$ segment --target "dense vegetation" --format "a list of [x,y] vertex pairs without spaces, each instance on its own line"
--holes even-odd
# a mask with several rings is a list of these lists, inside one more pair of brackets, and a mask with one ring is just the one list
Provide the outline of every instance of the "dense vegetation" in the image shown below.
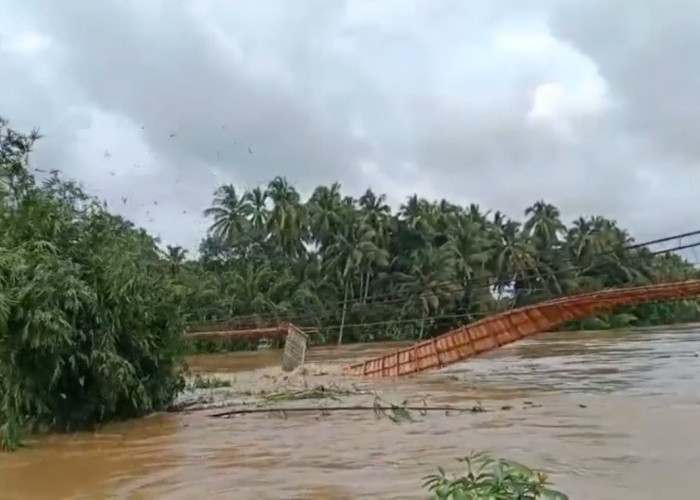
[[5,122],[0,121],[0,314],[0,434],[3,448],[17,446],[22,429],[70,430],[87,427],[106,420],[138,416],[161,408],[170,402],[180,382],[175,365],[182,336],[181,298],[154,240],[144,232],[121,218],[108,213],[97,201],[88,197],[73,183],[60,181],[56,170],[43,185],[38,185],[27,169],[27,156],[37,135],[24,136],[8,128]]
[[[367,341],[379,339],[419,339],[501,309],[561,295],[609,287],[697,277],[698,269],[675,254],[654,255],[648,248],[629,248],[634,241],[616,222],[599,216],[578,219],[566,227],[557,208],[541,200],[526,209],[524,222],[512,220],[499,212],[485,212],[477,205],[462,207],[443,200],[431,202],[413,195],[394,214],[381,196],[369,189],[358,199],[343,195],[339,184],[317,187],[308,200],[303,201],[295,188],[279,176],[266,185],[241,194],[230,184],[217,189],[212,206],[204,213],[212,219],[208,236],[202,241],[199,260],[187,261],[181,247],[168,247],[171,268],[186,291],[188,320],[197,321],[231,318],[239,324],[287,321],[318,332],[314,341]],[[700,319],[698,302],[689,301],[624,309],[603,317],[590,318],[570,327],[599,328],[667,323]]]
[[[443,200],[433,203],[413,195],[393,215],[383,196],[368,190],[358,199],[341,194],[339,184],[318,187],[306,201],[283,177],[241,195],[230,184],[217,189],[212,206],[204,212],[213,221],[196,260],[189,260],[181,247],[158,248],[157,241],[92,198],[73,182],[61,180],[56,170],[41,184],[29,173],[28,156],[37,134],[20,135],[0,121],[0,412],[2,446],[16,446],[22,428],[68,430],[83,428],[111,419],[137,416],[166,406],[183,383],[177,371],[184,321],[232,320],[242,325],[290,321],[314,333],[314,342],[422,338],[501,309],[553,296],[610,286],[696,277],[697,269],[676,255],[652,255],[648,250],[626,248],[632,240],[615,222],[601,217],[581,218],[566,228],[556,207],[541,201],[526,210],[523,224],[475,206],[461,207]],[[588,320],[579,326],[597,327],[666,323],[700,318],[697,301],[639,307]]]

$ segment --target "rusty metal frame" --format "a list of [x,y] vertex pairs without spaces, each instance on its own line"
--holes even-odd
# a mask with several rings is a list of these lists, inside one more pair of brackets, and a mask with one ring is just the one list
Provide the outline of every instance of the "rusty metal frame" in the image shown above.
[[613,288],[555,299],[526,306],[488,317],[474,323],[459,327],[435,338],[417,343],[407,348],[349,365],[344,368],[344,374],[371,377],[391,377],[408,375],[439,368],[462,361],[468,358],[516,341],[524,337],[550,330],[568,321],[578,319],[622,305],[633,305],[650,302],[675,300],[700,296],[700,279],[681,282],[622,288]]
[[285,337],[288,332],[288,324],[284,323],[276,326],[258,328],[242,329],[235,329],[224,327],[220,330],[198,331],[189,331],[184,334],[186,339],[200,340],[229,339],[253,339],[268,338],[272,339]]

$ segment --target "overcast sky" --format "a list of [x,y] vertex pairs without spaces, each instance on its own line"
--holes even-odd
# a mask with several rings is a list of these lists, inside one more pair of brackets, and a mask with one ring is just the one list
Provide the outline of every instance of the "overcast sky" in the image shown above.
[[33,159],[37,168],[61,168],[118,211],[172,244],[195,247],[207,227],[201,215],[217,185],[228,181],[245,189],[284,174],[304,195],[320,183],[338,181],[355,196],[369,186],[387,195],[394,206],[411,194],[498,209],[518,218],[529,204],[542,198],[559,206],[568,220],[580,215],[603,214],[617,219],[641,240],[700,228],[700,69],[700,0],[217,0],[0,0],[0,114],[21,130],[39,126],[45,135]]

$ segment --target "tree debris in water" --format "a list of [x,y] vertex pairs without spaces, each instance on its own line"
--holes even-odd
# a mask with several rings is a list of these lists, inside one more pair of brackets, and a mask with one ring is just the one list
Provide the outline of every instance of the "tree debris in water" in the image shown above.
[[319,399],[332,399],[340,402],[339,397],[345,396],[364,395],[374,394],[370,391],[365,391],[355,388],[353,390],[343,389],[334,385],[329,386],[320,385],[310,388],[296,391],[284,390],[263,394],[262,397],[265,401],[287,401],[296,400]]
[[271,413],[278,413],[286,418],[287,413],[297,413],[320,412],[323,417],[333,412],[373,411],[377,418],[387,418],[397,423],[418,421],[413,416],[411,412],[418,412],[422,415],[427,415],[428,412],[441,411],[448,415],[467,413],[483,413],[488,411],[480,404],[470,407],[440,406],[429,406],[424,399],[422,406],[409,406],[406,400],[400,404],[386,403],[379,396],[375,396],[374,404],[370,405],[352,405],[328,407],[317,406],[285,407],[240,408],[212,414],[208,417],[217,418],[229,418],[237,415]]
[[[185,399],[172,404],[168,410],[172,412],[183,411],[187,412],[234,407],[243,405],[248,406],[252,405],[263,406],[270,403],[277,402],[282,403],[303,400],[319,400],[328,399],[340,402],[343,397],[374,395],[375,392],[360,388],[353,384],[342,386],[328,383],[309,386],[304,379],[302,386],[289,389],[281,389],[277,388],[252,390],[236,390],[237,384],[226,379],[213,378],[202,378],[198,376],[185,387],[194,392]],[[212,389],[204,391],[199,389]]]
[[196,374],[191,382],[188,383],[186,387],[191,390],[198,389],[214,389],[224,387],[231,387],[232,385],[230,380],[223,379],[215,377],[204,377],[200,374]]

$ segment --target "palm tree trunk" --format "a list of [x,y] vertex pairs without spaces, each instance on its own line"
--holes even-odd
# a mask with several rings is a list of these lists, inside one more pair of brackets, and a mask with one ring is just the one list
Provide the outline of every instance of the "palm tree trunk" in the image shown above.
[[422,315],[420,327],[419,336],[419,340],[423,339],[425,323],[426,319],[426,312],[425,308],[422,308]]
[[366,273],[365,286],[365,290],[363,303],[365,303],[368,297],[369,288],[370,282],[370,276],[371,278],[370,271],[369,267]]
[[[360,280],[359,289],[361,295],[364,289],[364,274],[361,270],[359,274],[360,276]],[[361,303],[364,305],[364,301],[363,299]]]
[[339,332],[337,344],[339,346],[342,344],[343,334],[346,315],[348,295],[349,291],[349,280],[345,286],[344,298],[341,318],[341,322]]

